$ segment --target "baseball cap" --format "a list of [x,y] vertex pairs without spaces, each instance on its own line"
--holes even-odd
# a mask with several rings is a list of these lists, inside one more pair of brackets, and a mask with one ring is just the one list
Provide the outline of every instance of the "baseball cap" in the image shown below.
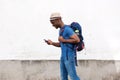
[[50,20],[54,20],[60,18],[61,18],[61,17],[60,13],[56,12],[57,13],[52,13],[50,17]]

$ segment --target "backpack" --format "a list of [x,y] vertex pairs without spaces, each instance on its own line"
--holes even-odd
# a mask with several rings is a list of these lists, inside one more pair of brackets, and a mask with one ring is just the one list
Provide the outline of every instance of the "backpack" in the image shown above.
[[72,22],[70,25],[70,26],[77,35],[79,37],[80,41],[81,42],[77,43],[74,45],[75,51],[75,65],[78,66],[77,61],[77,53],[76,55],[77,52],[76,51],[80,51],[84,49],[85,46],[83,40],[84,39],[82,35],[82,29],[79,23],[77,22]]
[[85,46],[83,40],[84,39],[82,35],[82,29],[79,23],[77,22],[72,22],[70,25],[70,26],[77,35],[79,37],[80,41],[80,42],[75,44],[75,47],[76,51],[80,51],[84,49]]

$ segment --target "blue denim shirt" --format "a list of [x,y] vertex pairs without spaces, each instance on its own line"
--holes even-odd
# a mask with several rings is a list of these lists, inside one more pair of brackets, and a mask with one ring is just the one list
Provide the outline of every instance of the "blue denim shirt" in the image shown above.
[[[72,43],[66,43],[60,42],[61,50],[62,54],[61,55],[62,58],[64,59],[72,57],[74,57],[74,54],[75,50]],[[67,25],[63,25],[65,26],[61,28],[60,27],[59,36],[61,36],[65,39],[69,39],[70,37],[71,36],[76,33],[74,33],[74,31],[70,28],[71,27]],[[68,48],[68,46],[69,46],[69,47]]]

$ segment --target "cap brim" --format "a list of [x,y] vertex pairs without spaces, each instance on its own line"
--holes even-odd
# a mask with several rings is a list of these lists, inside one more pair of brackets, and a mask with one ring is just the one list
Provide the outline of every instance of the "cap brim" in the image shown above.
[[60,18],[62,17],[52,17],[54,18],[50,18],[50,20],[55,20]]

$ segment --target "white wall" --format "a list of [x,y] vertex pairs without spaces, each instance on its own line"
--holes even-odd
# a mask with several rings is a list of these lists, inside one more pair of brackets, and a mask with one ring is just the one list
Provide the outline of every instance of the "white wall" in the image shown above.
[[[51,39],[55,41],[57,41],[58,34],[58,30],[54,29],[50,23],[49,20],[50,14],[53,12],[59,12],[62,14],[64,22],[69,25],[72,21],[75,21],[80,22],[81,25],[83,30],[83,35],[85,39],[86,49],[79,54],[79,58],[86,59],[116,59],[120,59],[119,57],[120,49],[120,35],[119,37],[120,31],[120,7],[120,1],[118,0],[0,0],[0,59],[50,59],[48,58],[55,59],[59,59],[60,55],[60,49],[55,47],[49,46],[44,43],[43,39]],[[86,53],[86,56],[85,54],[81,53]]]

